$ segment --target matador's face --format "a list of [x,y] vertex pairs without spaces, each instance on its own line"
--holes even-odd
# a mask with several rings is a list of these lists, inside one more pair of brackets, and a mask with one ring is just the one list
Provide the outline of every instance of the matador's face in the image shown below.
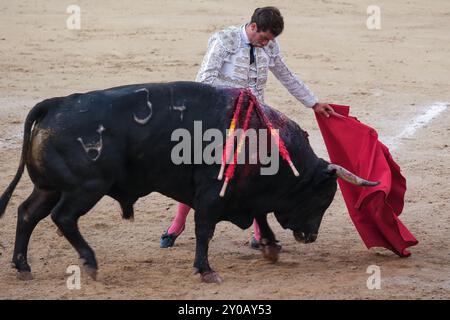
[[262,31],[258,32],[256,23],[252,23],[248,26],[248,30],[247,34],[250,42],[253,46],[258,47],[265,47],[268,43],[270,41],[275,39],[275,36],[269,31]]

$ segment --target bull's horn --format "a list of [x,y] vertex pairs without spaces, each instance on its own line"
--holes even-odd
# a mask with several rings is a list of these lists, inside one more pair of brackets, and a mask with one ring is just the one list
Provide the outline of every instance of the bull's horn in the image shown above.
[[348,182],[356,185],[365,186],[376,186],[380,184],[379,180],[375,182],[373,181],[369,181],[361,178],[342,167],[338,165],[334,164],[329,164],[327,168],[328,171],[330,172],[334,170],[336,171],[336,175],[342,179]]

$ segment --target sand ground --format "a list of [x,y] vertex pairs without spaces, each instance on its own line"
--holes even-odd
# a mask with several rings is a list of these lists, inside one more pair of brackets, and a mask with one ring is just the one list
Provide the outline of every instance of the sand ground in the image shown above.
[[[25,0],[18,2],[0,0],[0,189],[4,189],[15,174],[20,154],[23,119],[34,104],[45,98],[133,83],[193,80],[198,69],[210,34],[224,27],[246,22],[256,6],[276,4],[284,14],[286,30],[279,38],[285,61],[315,92],[324,101],[352,106],[352,114],[373,127],[384,137],[392,137],[400,133],[416,114],[423,113],[429,105],[437,101],[450,102],[450,3],[446,0],[375,1],[321,0],[260,2],[187,0],[75,1],[81,7],[81,30],[68,30],[66,9],[73,1],[47,0]],[[411,249],[411,258],[402,259],[384,249],[366,249],[352,224],[339,192],[325,216],[317,243],[304,246],[295,242],[290,232],[281,229],[274,219],[270,221],[284,249],[277,264],[273,265],[263,260],[260,253],[249,248],[250,229],[244,231],[229,223],[219,223],[210,250],[210,262],[226,281],[220,285],[204,285],[192,273],[195,243],[192,214],[188,219],[186,230],[172,249],[159,249],[159,237],[175,213],[175,201],[154,193],[137,201],[135,223],[121,220],[118,204],[106,197],[92,211],[80,220],[80,229],[96,252],[100,267],[98,281],[94,282],[82,273],[81,290],[67,290],[65,268],[78,262],[76,253],[65,239],[59,237],[49,217],[36,227],[30,242],[29,259],[35,279],[28,282],[19,281],[10,265],[14,242],[17,206],[31,193],[32,185],[27,175],[21,181],[0,224],[0,298],[5,299],[441,299],[450,298],[450,230],[449,199],[450,155],[449,151],[450,115],[444,112],[407,139],[401,139],[393,154],[408,182],[405,208],[401,219],[421,243]],[[328,157],[311,110],[304,108],[271,75],[266,94],[266,101],[288,115],[309,132],[312,146],[321,157]],[[381,30],[367,30],[367,6],[374,4],[381,8]],[[381,290],[369,290],[366,285],[369,265],[381,267]]]

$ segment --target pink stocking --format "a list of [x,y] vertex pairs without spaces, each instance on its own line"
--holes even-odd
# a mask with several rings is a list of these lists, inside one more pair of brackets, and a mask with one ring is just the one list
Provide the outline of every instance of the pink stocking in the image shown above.
[[260,229],[258,224],[257,223],[256,219],[254,219],[253,222],[254,235],[255,239],[259,242],[261,239]]
[[178,206],[177,213],[171,225],[168,230],[168,234],[174,234],[178,236],[178,235],[182,233],[184,229],[187,216],[191,208],[183,203],[179,203]]

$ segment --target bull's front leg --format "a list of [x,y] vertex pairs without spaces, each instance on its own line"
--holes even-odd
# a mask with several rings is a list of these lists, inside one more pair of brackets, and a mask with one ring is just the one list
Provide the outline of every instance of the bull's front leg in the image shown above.
[[221,283],[222,281],[218,273],[215,272],[210,266],[208,260],[208,251],[209,243],[213,236],[216,222],[206,215],[202,215],[202,211],[195,211],[195,223],[196,245],[196,249],[194,265],[194,274],[199,273],[201,278],[201,282],[212,283]]
[[261,236],[260,245],[262,248],[262,254],[264,258],[274,263],[278,261],[280,249],[276,242],[276,238],[267,221],[267,214],[263,214],[265,215],[260,215],[255,218],[257,222],[260,229]]

